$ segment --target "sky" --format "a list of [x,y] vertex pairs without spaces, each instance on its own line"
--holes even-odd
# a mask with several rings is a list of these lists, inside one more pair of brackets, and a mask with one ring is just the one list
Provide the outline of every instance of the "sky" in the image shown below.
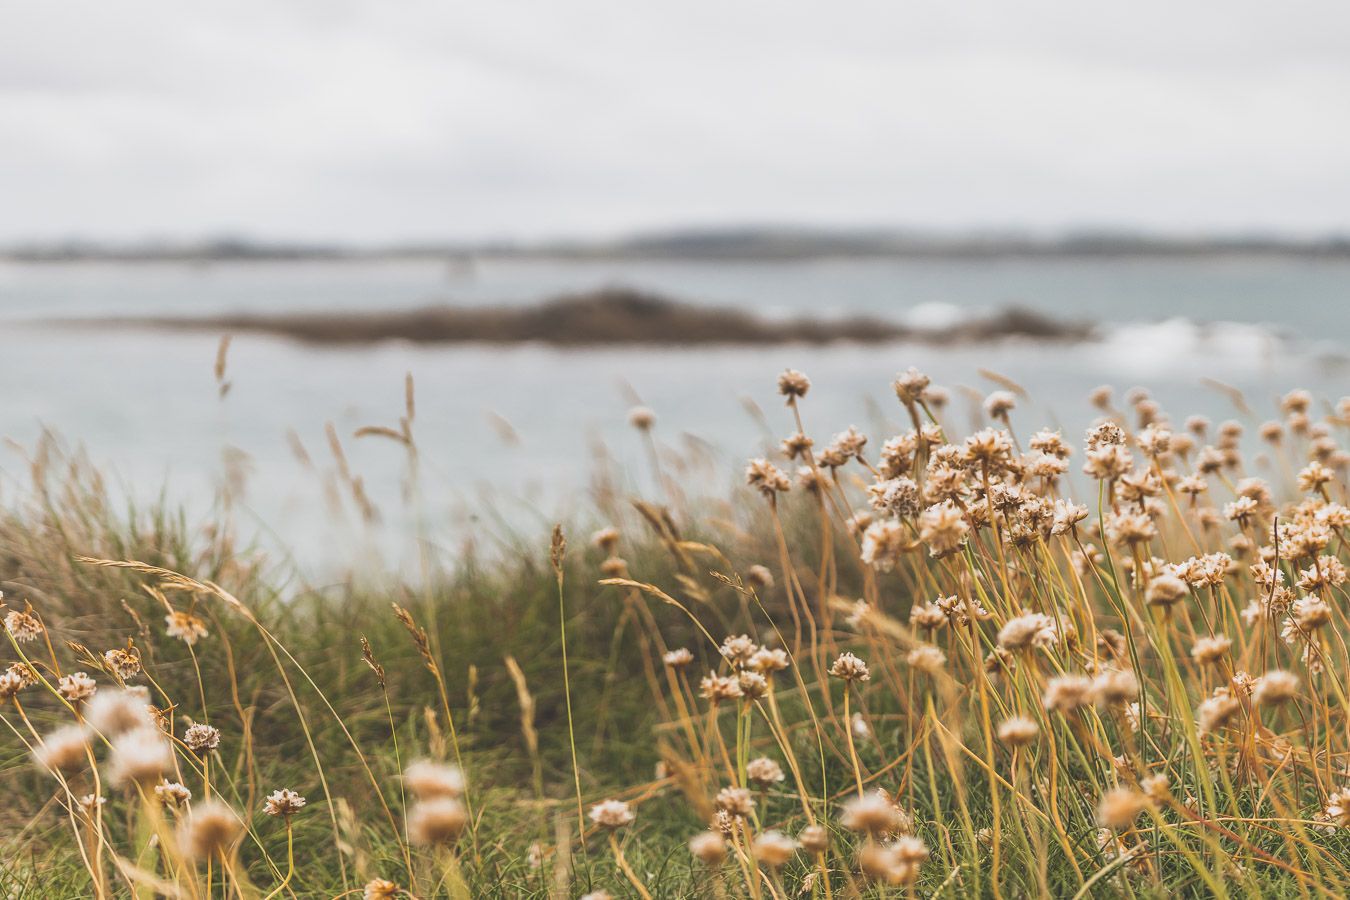
[[1302,234],[1350,230],[1350,4],[1258,1],[1101,3],[982,0],[812,0],[577,0],[461,2],[310,0],[0,2],[0,240],[244,237],[361,242],[598,237],[676,227],[775,224],[953,229],[1118,227],[1173,232],[1268,230]]

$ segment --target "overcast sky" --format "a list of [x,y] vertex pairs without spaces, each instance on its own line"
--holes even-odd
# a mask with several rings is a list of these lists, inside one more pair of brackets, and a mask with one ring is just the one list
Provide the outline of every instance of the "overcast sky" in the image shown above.
[[1103,3],[982,0],[790,2],[783,0],[549,0],[542,2],[419,0],[232,0],[228,3],[0,0],[0,238],[197,236],[233,233],[279,238],[355,240],[600,235],[679,225],[766,222],[960,227],[1114,225],[1173,230],[1221,229],[1350,230],[1350,5],[1257,0]]

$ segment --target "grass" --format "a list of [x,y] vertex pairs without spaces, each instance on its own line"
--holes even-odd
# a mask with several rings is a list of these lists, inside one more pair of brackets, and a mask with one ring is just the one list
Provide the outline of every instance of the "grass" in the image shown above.
[[[1346,719],[1345,472],[1346,409],[1290,393],[1273,424],[1176,423],[1142,394],[1118,409],[1098,395],[1101,419],[1086,441],[1014,430],[1015,392],[988,398],[989,429],[948,433],[938,394],[912,371],[894,386],[913,430],[868,442],[852,431],[815,445],[799,439],[747,468],[748,487],[726,500],[687,498],[676,476],[680,463],[649,431],[661,501],[597,494],[595,521],[448,560],[427,557],[415,577],[369,570],[318,588],[234,542],[227,514],[203,533],[170,507],[116,508],[98,473],[47,439],[34,451],[30,484],[0,511],[0,567],[13,674],[2,678],[0,761],[11,799],[0,818],[0,890],[15,896],[533,896],[748,897],[959,896],[1344,896],[1350,889],[1350,720]],[[784,430],[805,432],[809,381],[786,372]],[[415,485],[412,388],[401,428],[365,431],[402,444]],[[141,723],[150,751],[108,722],[112,706],[142,720],[149,702],[159,719]],[[61,693],[59,679],[81,670],[99,682],[93,700]],[[284,787],[306,797],[304,807],[271,817],[265,798]],[[219,747],[194,751],[184,740],[190,722],[218,729]],[[182,806],[160,802],[164,782],[182,783],[193,797]],[[206,632],[191,644],[167,629],[170,614]],[[115,649],[139,661],[120,671],[104,654]],[[45,766],[30,753],[48,739]]]

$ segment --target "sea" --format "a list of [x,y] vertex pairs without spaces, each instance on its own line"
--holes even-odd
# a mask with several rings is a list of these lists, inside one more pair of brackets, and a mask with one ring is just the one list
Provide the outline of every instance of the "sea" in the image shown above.
[[[959,430],[979,424],[979,399],[1009,380],[1024,391],[1011,419],[1025,433],[1048,424],[1076,440],[1095,414],[1085,398],[1097,385],[1147,389],[1177,423],[1192,413],[1254,425],[1272,416],[1280,394],[1302,386],[1329,403],[1350,392],[1350,260],[1227,256],[1198,258],[839,259],[746,262],[505,259],[172,263],[0,263],[0,437],[0,501],[23,501],[32,450],[46,433],[102,470],[119,499],[144,505],[166,497],[197,529],[220,517],[224,485],[230,485],[229,514],[240,539],[316,578],[364,564],[405,565],[429,544],[450,558],[465,540],[507,546],[543,533],[556,520],[599,525],[592,492],[600,476],[635,496],[660,497],[644,439],[626,420],[639,404],[655,412],[658,458],[685,495],[725,496],[745,462],[794,429],[774,383],[786,366],[806,371],[813,385],[802,410],[818,442],[853,424],[880,441],[903,425],[890,385],[897,372],[916,366],[950,391],[949,422]],[[1097,339],[1072,345],[1013,341],[950,346],[916,344],[681,348],[373,344],[327,347],[253,334],[234,336],[219,380],[215,371],[221,335],[90,324],[105,317],[398,309],[431,305],[520,305],[605,286],[637,287],[692,303],[747,309],[767,317],[872,315],[937,328],[1014,306],[1095,326]],[[363,426],[400,427],[408,375],[415,385],[415,470],[406,446],[380,435],[355,436]],[[376,515],[366,516],[338,480],[330,429]]]

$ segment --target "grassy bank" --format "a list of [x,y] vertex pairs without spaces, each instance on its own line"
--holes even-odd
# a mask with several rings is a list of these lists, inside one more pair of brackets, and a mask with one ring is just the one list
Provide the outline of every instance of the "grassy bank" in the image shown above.
[[[781,377],[783,447],[747,465],[745,489],[725,501],[685,496],[669,451],[654,452],[659,496],[635,499],[598,491],[595,518],[485,552],[466,547],[410,573],[359,571],[336,583],[313,586],[234,541],[227,515],[208,530],[190,529],[172,507],[114,508],[97,472],[44,444],[35,450],[29,487],[7,498],[0,526],[0,567],[12,668],[3,678],[3,766],[11,799],[0,823],[0,888],[16,896],[612,896],[1343,896],[1350,887],[1345,618],[1345,431],[1350,408],[1290,393],[1269,423],[1173,419],[1145,395],[1094,397],[1102,417],[1085,439],[1016,427],[1016,392],[990,396],[985,430],[947,431],[939,394],[913,371],[896,379],[896,399],[914,426],[903,434],[809,439],[809,382],[797,372]],[[409,423],[389,436],[416,452]],[[658,448],[649,418],[634,420]]]

